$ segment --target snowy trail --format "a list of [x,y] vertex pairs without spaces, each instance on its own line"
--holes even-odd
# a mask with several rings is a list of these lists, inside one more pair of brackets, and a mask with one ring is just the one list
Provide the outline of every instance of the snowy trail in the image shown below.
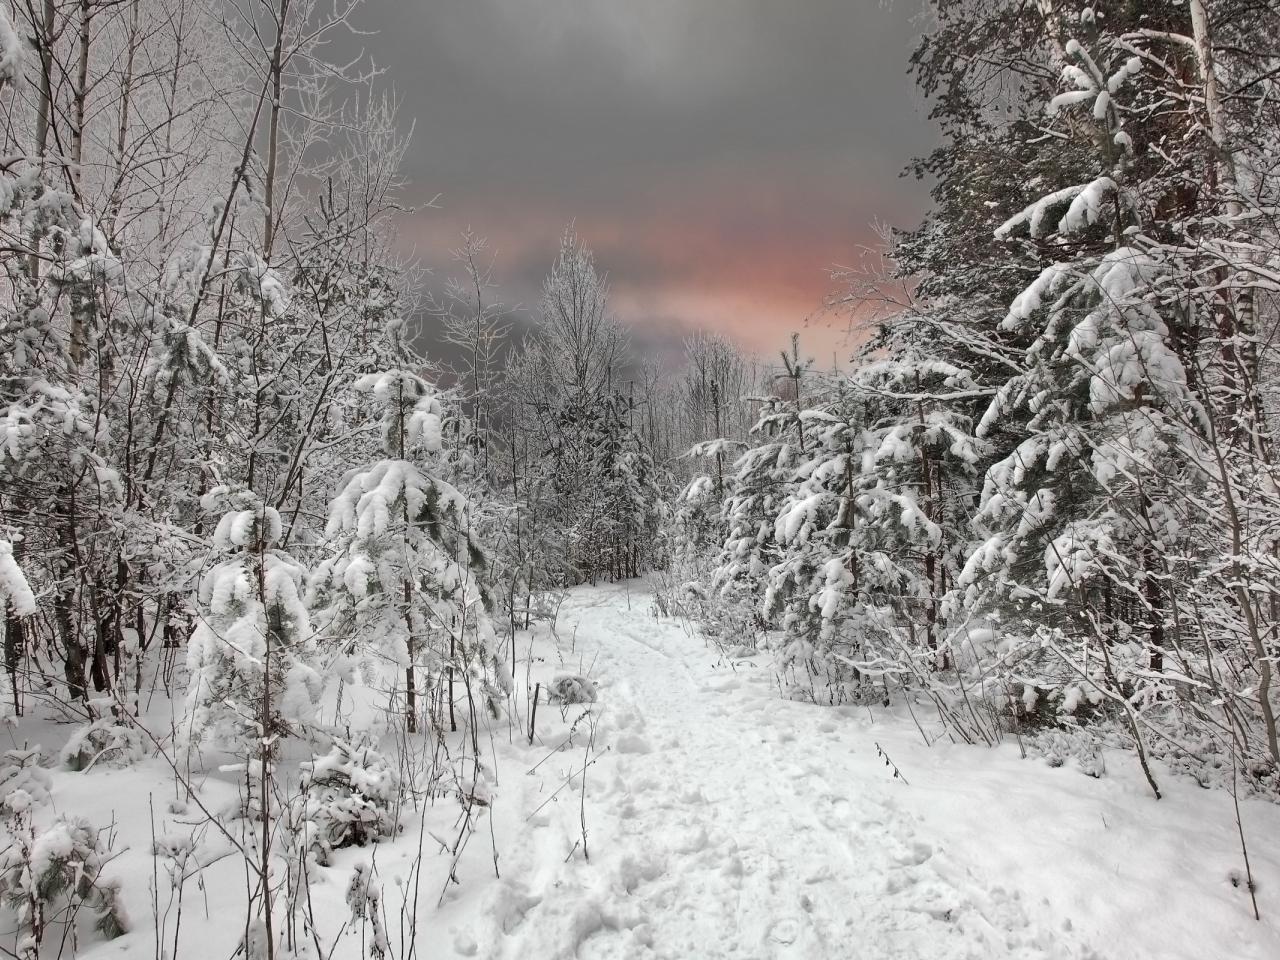
[[[505,876],[484,912],[493,920],[479,955],[498,958],[762,958],[891,958],[1090,957],[1064,934],[1033,923],[1019,897],[948,857],[899,801],[906,784],[894,780],[864,741],[850,742],[848,720],[835,711],[780,700],[765,672],[748,664],[735,670],[673,621],[655,621],[646,595],[630,594],[630,611],[616,589],[577,592],[561,612],[561,635],[576,631],[576,651],[602,685],[596,745],[603,758],[587,771],[586,814],[590,863],[566,854],[581,837],[578,791],[534,818],[506,855]],[[534,778],[526,778],[526,808],[539,804]],[[575,756],[565,756],[562,772],[570,776]],[[579,770],[585,754],[575,750]]]

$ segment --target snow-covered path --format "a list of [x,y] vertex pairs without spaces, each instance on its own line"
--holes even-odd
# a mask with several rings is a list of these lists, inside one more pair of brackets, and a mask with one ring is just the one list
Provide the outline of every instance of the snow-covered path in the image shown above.
[[[760,667],[719,662],[715,653],[672,621],[655,621],[644,594],[625,600],[613,589],[578,592],[561,612],[561,635],[575,635],[574,654],[602,684],[595,744],[602,758],[588,769],[584,812],[590,861],[566,854],[581,837],[582,804],[577,782],[524,826],[533,835],[505,838],[504,875],[484,911],[493,926],[475,947],[482,956],[510,958],[850,958],[1087,957],[1066,932],[1035,924],[1019,896],[947,855],[899,801],[909,787],[887,770],[870,741],[852,746],[846,729],[860,725],[847,712],[782,701]],[[567,779],[586,757],[587,731],[579,730],[582,748],[564,756],[559,770]],[[545,780],[526,778],[525,809],[536,809]]]

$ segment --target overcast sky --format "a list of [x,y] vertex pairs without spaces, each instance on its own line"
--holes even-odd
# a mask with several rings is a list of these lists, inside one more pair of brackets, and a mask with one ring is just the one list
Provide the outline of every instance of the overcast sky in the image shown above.
[[[466,226],[491,239],[505,299],[535,307],[538,287],[554,257],[559,233],[571,219],[610,277],[615,312],[630,325],[640,349],[667,349],[697,327],[727,331],[751,348],[773,353],[822,304],[832,265],[856,262],[861,247],[874,242],[873,221],[912,224],[924,210],[924,187],[898,175],[908,159],[930,147],[932,133],[905,67],[915,37],[916,0],[426,0],[366,6],[365,19],[380,35],[368,41],[416,129],[406,165],[414,203],[441,194],[438,206],[405,219],[402,240],[439,276],[448,270],[447,250]],[[803,333],[825,366],[836,338],[830,330]]]

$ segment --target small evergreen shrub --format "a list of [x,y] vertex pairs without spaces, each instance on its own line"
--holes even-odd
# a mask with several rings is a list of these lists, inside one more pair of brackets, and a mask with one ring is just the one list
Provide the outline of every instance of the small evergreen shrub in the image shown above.
[[318,862],[327,866],[334,850],[354,846],[363,846],[394,834],[398,825],[399,785],[398,776],[383,754],[369,745],[356,746],[336,738],[328,753],[303,763],[302,786],[303,792],[296,811],[305,825],[308,846]]
[[143,734],[134,727],[120,724],[109,718],[100,718],[76,730],[70,738],[61,753],[62,764],[73,771],[86,771],[93,766],[126,767],[144,758],[147,752],[147,744]]
[[55,918],[74,918],[81,907],[90,910],[96,930],[109,940],[126,933],[128,925],[120,898],[119,881],[101,876],[105,852],[97,830],[86,819],[62,815],[45,830],[37,832],[26,809],[17,809],[8,822],[9,842],[0,854],[0,897],[15,911],[19,929],[18,956],[37,957],[49,923]]
[[598,688],[596,682],[582,675],[557,675],[551,682],[548,688],[548,694],[550,702],[556,702],[568,705],[572,704],[595,703],[598,698]]
[[1043,728],[1025,740],[1028,754],[1042,756],[1051,767],[1061,767],[1069,765],[1073,762],[1082,773],[1095,778],[1101,778],[1105,772],[1105,764],[1100,746],[1089,733],[1078,728]]
[[50,800],[50,775],[43,765],[44,759],[42,748],[37,745],[30,748],[17,748],[4,751],[0,756],[0,815],[10,818],[20,807],[23,811],[33,805],[43,805]]

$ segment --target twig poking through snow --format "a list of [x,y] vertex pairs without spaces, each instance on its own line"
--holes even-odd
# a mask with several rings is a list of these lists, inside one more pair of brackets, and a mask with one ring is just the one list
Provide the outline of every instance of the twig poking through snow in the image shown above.
[[901,779],[904,784],[909,786],[909,783],[895,764],[877,741],[875,744],[877,755],[884,760],[885,766],[891,769],[895,779]]

